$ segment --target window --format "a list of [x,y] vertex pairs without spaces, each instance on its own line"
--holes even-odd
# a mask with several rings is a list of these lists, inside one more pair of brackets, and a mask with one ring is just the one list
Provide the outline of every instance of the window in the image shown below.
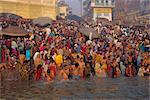
[[98,17],[102,16],[102,14],[100,13],[98,13],[97,16]]
[[65,13],[60,13],[60,16],[65,16]]
[[106,3],[108,3],[108,0],[106,0]]
[[108,0],[106,0],[106,5],[108,5]]
[[104,16],[109,16],[109,13],[104,13]]
[[98,5],[99,4],[99,0],[96,0],[96,4]]
[[112,3],[116,2],[114,1],[116,0],[112,0]]

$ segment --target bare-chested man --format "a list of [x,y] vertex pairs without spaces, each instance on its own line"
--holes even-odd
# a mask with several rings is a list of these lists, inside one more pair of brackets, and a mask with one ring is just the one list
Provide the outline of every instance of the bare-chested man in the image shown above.
[[64,81],[68,80],[69,70],[69,66],[63,66],[65,67],[61,70],[60,71],[58,76],[58,80],[66,80]]
[[75,65],[73,67],[73,79],[77,80],[80,79],[79,68],[79,63],[75,63]]

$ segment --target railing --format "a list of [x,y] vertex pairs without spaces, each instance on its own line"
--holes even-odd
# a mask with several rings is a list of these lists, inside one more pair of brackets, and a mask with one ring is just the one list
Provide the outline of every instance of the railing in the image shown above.
[[108,2],[97,2],[96,0],[92,0],[91,5],[93,7],[115,7],[115,2],[110,1]]
[[115,4],[113,3],[109,4],[103,3],[91,3],[91,6],[94,7],[115,7]]

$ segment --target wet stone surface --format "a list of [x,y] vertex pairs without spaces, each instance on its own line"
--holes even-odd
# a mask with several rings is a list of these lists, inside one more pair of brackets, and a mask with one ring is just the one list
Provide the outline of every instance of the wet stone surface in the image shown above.
[[56,81],[52,83],[43,82],[17,81],[1,81],[0,84],[0,100],[149,100],[150,96],[149,89],[149,81],[148,77],[142,77],[144,78],[136,77],[132,78],[120,77],[122,78],[115,79],[107,78],[103,79],[85,80],[76,81],[72,80],[64,82]]

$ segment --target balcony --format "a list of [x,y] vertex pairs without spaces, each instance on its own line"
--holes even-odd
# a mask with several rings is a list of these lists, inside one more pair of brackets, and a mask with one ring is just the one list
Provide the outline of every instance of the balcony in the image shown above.
[[115,3],[110,1],[110,0],[108,1],[110,2],[99,2],[95,0],[92,0],[91,5],[91,7],[107,7],[105,8],[109,7],[114,8],[115,7]]

